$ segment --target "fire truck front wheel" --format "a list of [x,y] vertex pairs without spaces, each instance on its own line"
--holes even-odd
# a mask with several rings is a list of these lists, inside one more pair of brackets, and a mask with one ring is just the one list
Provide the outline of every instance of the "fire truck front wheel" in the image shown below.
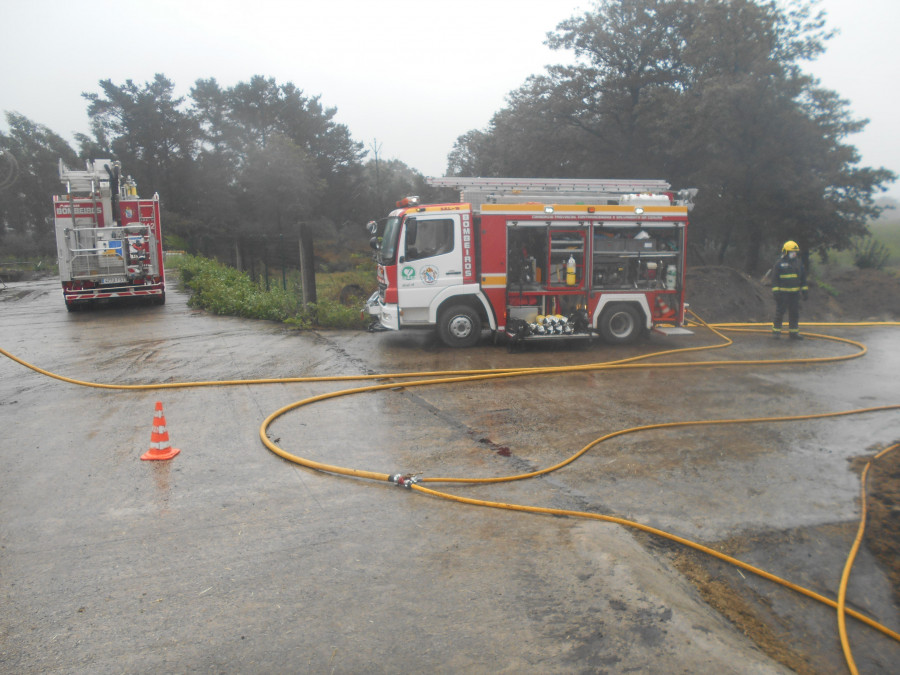
[[468,347],[476,345],[480,339],[482,327],[482,323],[477,311],[471,307],[464,305],[454,305],[442,311],[438,321],[438,333],[442,341],[449,347]]
[[640,312],[633,306],[629,304],[619,303],[610,306],[604,310],[599,319],[599,330],[603,339],[607,342],[613,344],[624,344],[631,343],[637,340],[641,333],[641,321]]

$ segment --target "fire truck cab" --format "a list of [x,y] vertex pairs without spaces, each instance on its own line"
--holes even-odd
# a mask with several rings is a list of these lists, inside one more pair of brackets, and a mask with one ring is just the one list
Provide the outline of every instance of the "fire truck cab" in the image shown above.
[[653,181],[474,178],[430,178],[432,186],[459,188],[461,203],[420,205],[414,197],[401,201],[382,223],[369,223],[376,249],[378,288],[366,304],[374,329],[436,328],[442,341],[453,348],[477,344],[484,328],[506,336],[513,344],[533,340],[588,338],[598,335],[610,343],[628,343],[661,322],[678,329],[684,321],[684,258],[688,212],[696,190],[670,191],[668,183]]

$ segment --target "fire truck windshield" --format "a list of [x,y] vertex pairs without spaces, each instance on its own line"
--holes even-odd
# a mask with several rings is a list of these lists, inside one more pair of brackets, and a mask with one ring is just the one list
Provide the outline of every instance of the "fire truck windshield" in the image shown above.
[[378,261],[382,264],[389,264],[394,262],[396,255],[396,251],[400,230],[400,217],[388,217],[386,223],[380,246],[378,250]]

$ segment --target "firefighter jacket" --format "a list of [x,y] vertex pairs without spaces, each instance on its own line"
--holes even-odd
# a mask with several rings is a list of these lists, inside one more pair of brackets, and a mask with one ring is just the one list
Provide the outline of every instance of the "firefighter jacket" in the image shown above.
[[773,287],[773,292],[790,292],[807,291],[808,288],[805,269],[799,257],[791,258],[785,255],[780,258],[775,264],[772,271]]

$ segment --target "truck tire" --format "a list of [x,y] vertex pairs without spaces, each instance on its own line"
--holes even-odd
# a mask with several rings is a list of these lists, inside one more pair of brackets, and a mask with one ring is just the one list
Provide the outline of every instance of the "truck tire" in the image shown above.
[[482,323],[477,311],[470,306],[462,305],[454,305],[442,311],[438,320],[438,333],[440,338],[447,346],[455,348],[475,346],[481,338]]
[[604,341],[611,344],[626,344],[635,342],[642,333],[642,329],[640,312],[631,304],[617,303],[606,308],[600,316],[598,328]]

